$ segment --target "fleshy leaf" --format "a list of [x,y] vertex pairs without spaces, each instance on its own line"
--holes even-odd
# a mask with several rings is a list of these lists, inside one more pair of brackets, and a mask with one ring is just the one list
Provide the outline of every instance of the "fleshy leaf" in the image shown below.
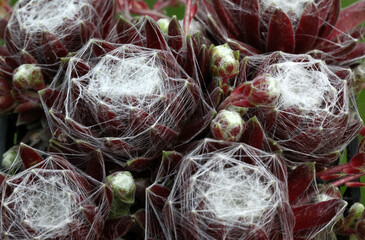
[[290,19],[282,10],[277,8],[271,18],[269,25],[268,33],[267,46],[266,50],[269,52],[274,51],[282,51],[290,53],[293,53],[294,49],[294,31]]
[[313,181],[315,176],[315,163],[307,163],[300,165],[290,172],[288,178],[288,186],[289,198],[289,202],[292,203],[305,192]]

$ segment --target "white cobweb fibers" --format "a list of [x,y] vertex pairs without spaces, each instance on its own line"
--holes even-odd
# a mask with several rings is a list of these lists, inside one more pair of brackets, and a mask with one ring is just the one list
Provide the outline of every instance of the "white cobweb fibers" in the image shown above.
[[39,34],[42,30],[46,30],[55,35],[58,35],[64,30],[62,29],[65,19],[73,19],[79,22],[85,20],[91,20],[86,18],[84,20],[82,17],[78,19],[79,15],[82,15],[82,8],[86,8],[90,4],[88,0],[74,1],[76,0],[41,1],[39,0],[33,0],[29,1],[22,1],[19,6],[15,11],[15,18],[21,23],[21,27],[29,34],[32,35]]
[[160,94],[163,90],[163,76],[161,76],[159,68],[156,65],[156,56],[151,55],[131,57],[126,59],[108,54],[93,68],[93,73],[84,77],[89,78],[89,84],[87,90],[90,94],[113,99],[117,98],[121,95],[132,96],[146,96],[154,94]]
[[266,10],[271,6],[279,7],[281,9],[286,13],[294,13],[296,17],[300,17],[302,14],[307,3],[310,3],[314,1],[312,0],[294,0],[290,1],[280,0],[263,0],[262,3],[264,10]]
[[[164,203],[158,203],[152,192],[148,190],[147,202],[147,217],[158,218],[160,231],[153,222],[147,224],[146,235],[152,238],[161,239],[256,239],[265,236],[269,239],[292,239],[293,217],[291,211],[284,210],[288,203],[288,195],[285,179],[286,173],[285,166],[278,156],[263,152],[244,144],[233,143],[206,139],[197,144],[182,160],[179,168],[169,173],[167,177],[158,175],[155,184],[172,190]],[[163,204],[162,210],[158,206]]]
[[[113,15],[113,5],[112,1],[72,0],[21,0],[15,5],[13,13],[9,21],[5,35],[6,44],[10,52],[15,54],[24,50],[28,51],[39,63],[54,64],[53,60],[47,58],[53,58],[55,54],[59,57],[66,57],[58,55],[64,54],[64,49],[70,52],[76,51],[82,47],[82,43],[86,41],[93,36],[107,35],[109,27],[111,16],[106,16],[105,14]],[[54,44],[59,48],[51,54],[48,48]],[[44,39],[46,33],[50,39]],[[58,45],[59,40],[62,46]]]
[[101,233],[103,225],[110,208],[109,204],[103,196],[103,191],[105,191],[103,184],[76,170],[71,167],[66,167],[67,162],[63,159],[64,163],[60,162],[58,156],[48,156],[43,162],[6,178],[0,187],[1,200],[0,229],[0,235],[2,239],[75,239],[82,236],[86,239],[98,239]]
[[[317,66],[310,66],[315,63],[301,62],[286,62],[273,65],[274,70],[270,72],[268,78],[275,86],[268,90],[271,91],[277,91],[280,95],[276,104],[278,108],[287,109],[285,108],[296,107],[303,111],[315,111],[320,108],[327,108],[332,109],[336,107],[336,101],[339,94],[336,88],[332,85],[327,71],[321,71],[321,66],[325,63],[318,61],[319,68],[317,70]],[[348,103],[344,107],[343,111],[348,111]],[[339,89],[340,92],[346,89]]]
[[[68,68],[65,76],[61,76],[61,85],[56,80],[52,88],[61,93],[59,98],[48,104],[48,100],[44,99],[44,107],[48,110],[50,123],[54,130],[59,129],[76,141],[81,140],[100,149],[112,159],[126,161],[139,157],[150,158],[160,153],[161,148],[166,148],[173,144],[180,132],[182,126],[192,114],[196,108],[201,95],[200,86],[186,75],[170,52],[129,45],[114,45],[116,49],[97,57],[94,52],[96,48],[103,48],[102,44],[96,40],[91,40],[78,54],[69,60]],[[80,71],[81,66],[87,65],[87,71]]]
[[[359,132],[362,125],[352,87],[353,83],[353,75],[350,69],[329,65],[320,60],[315,59],[307,55],[292,55],[279,52],[262,57],[248,57],[252,69],[258,69],[255,73],[248,76],[259,95],[264,92],[266,96],[271,96],[274,100],[268,104],[261,103],[249,111],[249,116],[256,115],[268,133],[268,136],[275,140],[283,147],[285,155],[289,160],[298,161],[318,161],[318,164],[328,164],[336,159],[339,153]],[[266,84],[262,84],[263,79]]]

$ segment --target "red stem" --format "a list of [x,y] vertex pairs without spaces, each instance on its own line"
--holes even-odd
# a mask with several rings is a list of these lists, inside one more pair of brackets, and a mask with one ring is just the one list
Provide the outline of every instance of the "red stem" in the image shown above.
[[346,183],[361,177],[365,175],[365,173],[361,173],[359,174],[351,175],[338,180],[332,183],[331,184],[336,187],[340,186]]
[[350,166],[350,164],[348,163],[344,164],[335,166],[329,168],[324,171],[317,174],[317,177],[321,177],[323,176],[332,174],[337,173]]
[[[195,14],[197,10],[197,5],[196,0],[186,0],[185,9],[185,13],[184,17],[183,22],[184,35],[187,36],[189,31],[189,28],[191,21]],[[194,1],[195,3],[192,2]]]

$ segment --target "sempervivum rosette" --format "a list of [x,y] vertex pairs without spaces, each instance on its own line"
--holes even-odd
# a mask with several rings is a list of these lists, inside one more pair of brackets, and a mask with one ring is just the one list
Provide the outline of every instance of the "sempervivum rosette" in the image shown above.
[[75,55],[68,60],[68,67],[66,73],[59,79],[61,83],[55,81],[52,87],[41,92],[41,97],[48,115],[51,126],[56,135],[55,140],[67,147],[68,143],[79,146],[80,150],[87,151],[94,148],[100,148],[107,157],[132,169],[138,170],[150,164],[150,160],[158,155],[163,148],[167,148],[173,145],[180,132],[181,128],[194,112],[200,100],[201,92],[199,84],[185,74],[183,70],[169,51],[150,49],[129,44],[121,45],[114,45],[98,40],[92,40]]
[[153,239],[245,239],[249,240],[296,239],[326,239],[331,233],[331,228],[345,209],[346,203],[337,196],[338,189],[328,186],[319,188],[314,181],[315,177],[314,164],[310,163],[302,164],[287,174],[285,165],[280,155],[265,152],[242,143],[233,143],[209,139],[205,139],[191,146],[185,155],[175,152],[165,152],[156,180],[147,190],[147,217],[149,221],[146,226],[146,237]]
[[112,22],[115,12],[115,6],[114,1],[91,1],[87,0],[75,1],[69,1],[23,0],[17,4],[6,28],[4,37],[6,46],[11,54],[23,54],[24,50],[29,53],[40,63],[54,64],[59,62],[60,58],[65,56],[69,53],[77,50],[92,37],[99,37],[107,35],[112,26]]
[[362,121],[358,113],[356,103],[351,88],[353,81],[352,70],[328,65],[307,55],[293,55],[277,52],[265,57],[250,57],[246,59],[249,68],[257,68],[256,72],[247,75],[247,79],[252,81],[244,82],[236,88],[220,107],[224,108],[231,105],[248,108],[247,118],[257,116],[268,136],[276,141],[284,151],[284,156],[291,161],[298,162],[315,161],[320,165],[326,165],[337,159],[339,153],[359,132],[362,126]]
[[[20,145],[18,161],[22,163],[22,168],[13,175],[1,175],[0,195],[1,193],[0,235],[2,239],[102,239],[104,226],[109,213],[113,195],[111,190],[103,182],[103,162],[100,152],[96,152],[87,174],[80,171],[75,168],[61,156],[53,155],[44,155],[25,145]],[[17,169],[9,169],[13,171]]]
[[4,35],[5,47],[1,47],[0,52],[0,84],[3,90],[0,93],[1,104],[0,105],[0,113],[18,113],[19,117],[18,124],[30,123],[38,118],[42,112],[37,92],[50,83],[53,77],[53,71],[57,70],[60,63],[61,58],[66,56],[70,53],[79,49],[92,37],[106,37],[113,26],[113,17],[115,13],[115,4],[111,1],[91,1],[87,0],[77,1],[70,1],[66,0],[58,1],[30,0],[24,0],[18,2],[9,21],[6,26]]
[[293,215],[288,203],[288,194],[286,184],[286,168],[280,156],[264,152],[245,144],[231,143],[206,139],[196,144],[183,158],[176,153],[166,153],[155,183],[147,189],[148,213],[147,218],[151,220],[147,223],[146,236],[152,239],[252,239],[292,239]]
[[353,51],[347,58],[351,59],[363,56],[364,54],[363,46],[359,46],[354,50],[359,42],[357,38],[361,38],[362,30],[356,28],[364,19],[364,1],[360,1],[347,9],[341,11],[340,0],[298,0],[294,1],[268,0],[246,0],[242,1],[226,0],[217,0],[209,1],[201,0],[199,10],[197,15],[200,20],[207,24],[209,30],[218,41],[225,42],[244,48],[249,51],[253,52],[262,51],[260,52],[284,51],[290,53],[303,53],[313,49],[318,49],[322,51],[327,59],[341,56]]
[[[238,70],[235,65],[237,61],[238,56],[231,51],[228,46],[221,46],[221,50],[209,48],[210,42],[201,31],[201,26],[195,21],[189,25],[184,23],[184,30],[181,26],[175,15],[171,20],[165,19],[160,19],[157,23],[149,17],[140,18],[133,23],[120,15],[115,28],[115,38],[111,41],[123,44],[129,43],[154,49],[170,50],[187,75],[199,82],[205,95],[206,101],[200,102],[204,105],[208,104],[210,106],[217,107],[223,96],[223,87],[215,83],[222,83],[227,86],[227,77],[234,77]],[[194,114],[194,120],[192,120],[198,129],[198,125],[208,125],[212,117],[215,113],[210,107],[202,106],[199,108],[207,113],[202,113]],[[213,67],[220,80],[213,79],[209,67]],[[193,132],[183,131],[184,138],[191,138],[194,134]]]

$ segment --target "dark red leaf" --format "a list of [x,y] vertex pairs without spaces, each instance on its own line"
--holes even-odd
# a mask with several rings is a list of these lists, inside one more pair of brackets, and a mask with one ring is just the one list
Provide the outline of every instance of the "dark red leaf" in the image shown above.
[[140,157],[138,158],[137,158],[130,160],[126,163],[125,168],[129,170],[130,171],[135,171],[139,172],[145,170],[149,167],[150,167],[153,162],[153,159],[146,157]]
[[146,17],[145,29],[146,39],[146,44],[147,48],[151,48],[156,49],[166,50],[168,49],[167,44],[163,36],[163,34],[155,21],[149,17]]
[[116,26],[116,28],[118,36],[118,42],[122,44],[129,44],[131,43],[135,45],[142,46],[142,40],[139,32],[133,24],[122,16],[119,16]]
[[158,184],[154,184],[146,190],[147,195],[147,199],[151,205],[157,209],[155,210],[162,211],[164,205],[170,193],[170,190],[167,188],[163,186]]
[[354,168],[363,169],[364,169],[365,165],[365,153],[358,153],[351,159],[350,164],[350,166]]
[[337,36],[343,33],[347,33],[348,32],[365,21],[365,1],[358,1],[345,9],[341,10],[339,14],[338,19],[333,31],[331,33],[327,38],[328,39],[333,39]]
[[97,40],[93,39],[91,42],[92,49],[94,53],[97,57],[102,56],[116,49],[112,44],[102,40]]
[[44,31],[42,35],[42,50],[46,63],[51,64],[53,64],[59,62],[62,58],[67,56],[68,52],[58,38],[52,34],[46,31]]
[[168,41],[168,45],[176,52],[174,53],[179,53],[183,45],[183,41],[182,30],[177,18],[174,16],[171,20],[168,27],[168,37],[169,35]]
[[256,116],[250,119],[246,122],[246,126],[245,130],[242,135],[240,141],[258,149],[263,149],[264,132],[259,121],[258,120]]
[[242,34],[246,42],[255,47],[258,48],[260,47],[259,42],[259,1],[257,0],[248,0],[250,1],[244,0],[246,1],[241,1],[241,6],[242,8],[240,12],[240,21],[242,25],[241,30],[242,28]]
[[103,240],[111,240],[119,238],[123,236],[130,230],[133,225],[134,221],[132,217],[130,216],[123,216],[123,217],[115,219],[109,219],[105,222],[103,232]]
[[295,217],[295,225],[293,231],[295,232],[316,227],[320,227],[320,226],[328,223],[336,217],[347,203],[341,199],[333,199],[327,201],[316,203],[306,205],[295,208],[293,208],[293,212]]
[[268,33],[267,46],[266,50],[269,52],[276,51],[282,51],[290,53],[294,53],[294,31],[289,17],[278,7],[274,12],[272,16],[269,24]]
[[[325,21],[319,31],[317,40],[316,41],[313,46],[314,47],[315,47],[323,41],[333,30],[336,23],[338,19],[341,7],[341,5],[340,0],[333,0],[331,1],[327,1],[325,2],[329,2],[330,8],[328,12],[328,14]],[[326,9],[327,11],[328,5],[323,9]]]
[[289,173],[288,178],[288,180],[289,202],[292,203],[305,192],[312,183],[314,179],[315,175],[315,163],[304,163],[295,168],[294,170]]
[[99,32],[98,31],[97,27],[91,22],[87,21],[84,21],[80,23],[80,30],[81,40],[82,44],[86,44],[91,38],[100,38],[101,36]]
[[297,28],[295,34],[295,52],[298,53],[303,53],[309,50],[314,43],[317,37],[318,32],[320,27],[319,24],[319,14],[318,10],[316,6],[312,1],[312,3],[308,2],[301,17]]
[[93,152],[92,155],[89,160],[87,168],[85,172],[90,176],[100,182],[103,182],[105,175],[104,163],[104,159],[101,151],[99,150],[97,150]]
[[214,6],[216,13],[217,11],[218,16],[222,22],[228,30],[229,31],[231,35],[233,35],[235,39],[240,38],[240,32],[241,32],[237,27],[237,26],[228,9],[224,5],[224,1],[218,0],[212,0],[213,8]]
[[20,157],[25,168],[27,169],[39,163],[43,162],[43,158],[32,148],[22,143],[21,142],[19,149],[19,151]]

